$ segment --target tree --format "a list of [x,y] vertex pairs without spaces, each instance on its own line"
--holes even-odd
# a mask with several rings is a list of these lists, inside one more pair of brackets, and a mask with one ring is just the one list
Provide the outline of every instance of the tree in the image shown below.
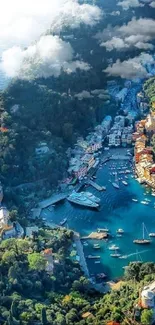
[[46,325],[47,323],[47,321],[46,310],[44,306],[41,311],[41,321],[42,325]]
[[14,251],[6,251],[3,255],[2,257],[2,261],[9,264],[13,264],[16,260],[16,255]]
[[41,270],[45,270],[46,262],[45,258],[39,253],[33,253],[28,255],[28,260],[30,269],[41,271]]
[[144,325],[150,325],[152,321],[153,311],[152,310],[148,310],[146,309],[142,311],[141,318],[141,323]]

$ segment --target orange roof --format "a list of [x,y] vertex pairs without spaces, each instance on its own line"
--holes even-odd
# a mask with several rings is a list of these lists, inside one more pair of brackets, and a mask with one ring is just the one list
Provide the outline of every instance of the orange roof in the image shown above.
[[48,255],[52,254],[52,249],[46,249],[42,252],[45,254],[50,254]]
[[4,127],[0,127],[0,131],[3,132],[8,132],[8,129]]

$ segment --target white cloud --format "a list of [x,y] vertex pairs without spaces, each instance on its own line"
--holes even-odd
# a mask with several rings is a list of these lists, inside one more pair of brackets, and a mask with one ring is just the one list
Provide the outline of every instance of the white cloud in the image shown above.
[[142,4],[137,0],[125,0],[123,1],[119,1],[117,5],[121,6],[123,9],[124,10],[128,10],[130,8],[134,8],[141,7],[145,6]]
[[[44,70],[44,74],[48,75],[47,63],[51,64],[51,60],[57,60],[52,62],[52,69],[50,65],[50,71],[55,75],[59,74],[60,65],[68,73],[74,70],[78,67],[81,69],[86,69],[86,64],[80,61],[72,62],[71,64],[69,56],[65,63],[65,53],[61,53],[66,50],[68,45],[64,42],[55,38],[51,38],[49,45],[45,40],[48,38],[43,38],[39,41],[40,36],[45,35],[46,31],[50,29],[52,33],[56,33],[68,26],[72,28],[78,28],[82,23],[87,25],[92,26],[100,20],[102,13],[99,7],[86,4],[79,4],[77,0],[28,0],[24,1],[20,0],[5,0],[0,11],[0,54],[2,58],[2,66],[7,76],[17,76],[21,75],[21,71],[27,76],[30,72],[31,69],[36,69],[34,75],[40,75],[42,67]],[[50,48],[50,53],[48,59],[47,50],[49,48]],[[56,56],[54,51],[58,51],[58,61]],[[51,48],[51,44],[54,44],[54,49]],[[62,61],[60,55],[64,60],[64,66]],[[40,47],[45,45],[45,49]],[[27,50],[23,49],[28,46]],[[38,42],[34,46],[34,42]]]
[[112,66],[108,66],[104,71],[105,72],[110,76],[121,77],[121,78],[130,79],[139,78],[143,78],[148,76],[148,73],[144,65],[149,62],[150,63],[154,62],[153,58],[151,55],[147,54],[141,54],[141,55],[131,59],[123,61],[117,60]]
[[98,33],[96,36],[99,40],[101,46],[105,46],[108,51],[110,51],[114,49],[118,50],[123,49],[130,48],[149,49],[153,49],[153,44],[152,46],[151,41],[155,39],[155,20],[151,19],[144,18],[136,19],[134,18],[126,24],[119,26],[111,27],[113,26],[108,26],[102,33]]
[[119,16],[120,15],[120,11],[114,11],[109,15],[114,16]]
[[120,50],[121,49],[126,47],[130,47],[126,44],[125,44],[124,40],[118,37],[112,37],[112,39],[105,42],[103,42],[99,45],[106,47],[107,50],[110,51],[114,49]]
[[152,1],[149,5],[150,7],[155,8],[155,1]]
[[51,27],[53,31],[57,30],[57,29],[61,30],[65,26],[71,26],[75,28],[79,26],[81,22],[88,25],[94,25],[101,17],[101,10],[97,6],[93,6],[85,4],[80,5],[77,0],[55,0],[57,1],[49,0],[28,0],[24,1],[20,0],[5,0],[1,6],[0,15],[0,47],[5,49],[12,46],[17,45],[22,45],[26,46],[40,37],[41,34],[45,33],[47,29]]
[[30,46],[25,50],[23,50],[19,47],[15,46],[3,52],[2,57],[1,69],[10,77],[20,77],[21,79],[28,78],[48,77],[53,75],[55,76],[59,76],[62,68],[67,73],[73,73],[78,68],[82,70],[87,70],[91,67],[86,63],[82,61],[74,61],[74,53],[72,48],[70,44],[62,40],[57,36],[47,35],[49,36],[42,36],[39,41],[35,44]]

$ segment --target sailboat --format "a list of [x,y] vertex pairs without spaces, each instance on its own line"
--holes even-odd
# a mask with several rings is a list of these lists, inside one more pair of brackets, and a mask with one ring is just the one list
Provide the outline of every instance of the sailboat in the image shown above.
[[121,254],[116,251],[118,250],[115,250],[115,253],[110,254],[110,256],[116,258],[120,258]]
[[151,242],[151,240],[149,239],[145,239],[145,229],[147,233],[147,230],[144,223],[142,223],[143,232],[143,236],[142,239],[139,239],[133,240],[133,243],[143,245],[150,244]]
[[119,189],[119,184],[117,176],[117,172],[115,172],[115,182],[112,182],[113,187],[116,187],[114,188]]

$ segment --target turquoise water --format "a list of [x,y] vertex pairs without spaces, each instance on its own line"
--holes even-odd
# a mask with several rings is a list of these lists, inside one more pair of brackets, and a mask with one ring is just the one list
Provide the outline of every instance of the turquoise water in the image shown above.
[[[153,206],[155,202],[155,198],[151,194],[151,190],[141,185],[129,175],[127,180],[123,177],[128,183],[128,186],[124,186],[120,180],[120,189],[118,190],[113,187],[109,180],[115,177],[108,174],[113,171],[108,168],[113,164],[118,168],[118,167],[127,163],[124,161],[120,160],[118,161],[111,161],[97,171],[97,182],[102,185],[106,185],[107,189],[105,192],[98,192],[90,187],[86,189],[92,192],[101,198],[101,210],[99,211],[79,207],[71,204],[67,201],[59,204],[50,212],[46,209],[42,212],[42,217],[46,217],[49,222],[54,222],[58,224],[63,218],[67,217],[69,228],[76,230],[82,235],[86,235],[100,227],[101,228],[108,227],[110,231],[115,237],[108,240],[108,242],[100,241],[88,241],[89,245],[83,248],[86,255],[91,254],[101,255],[101,264],[95,264],[93,260],[88,260],[88,266],[91,274],[101,272],[105,272],[111,279],[118,278],[124,273],[123,266],[126,266],[129,262],[142,259],[142,261],[155,261],[155,239],[153,239],[151,245],[141,246],[133,244],[133,239],[142,237],[142,223],[144,220],[148,232],[155,232],[155,210]],[[119,245],[121,255],[132,255],[125,259],[115,259],[110,256],[110,252],[108,248],[111,244],[115,244]],[[148,206],[140,203],[133,202],[131,198],[136,198],[139,200],[150,199],[151,201]],[[119,228],[123,228],[125,232],[121,238],[116,237],[116,231]],[[92,246],[98,242],[101,246],[101,250],[94,250]],[[140,254],[136,255],[137,249]]]

